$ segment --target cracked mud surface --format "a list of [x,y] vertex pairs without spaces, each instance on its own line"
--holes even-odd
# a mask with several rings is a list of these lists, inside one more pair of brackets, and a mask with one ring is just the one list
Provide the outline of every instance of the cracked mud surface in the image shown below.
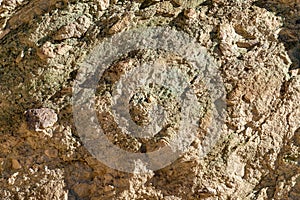
[[[300,0],[243,0],[236,1],[224,0],[193,1],[177,0],[164,1],[148,0],[121,1],[115,0],[72,1],[66,0],[38,0],[26,1],[0,0],[0,114],[0,198],[9,200],[18,199],[160,199],[183,199],[300,199],[300,102]],[[198,152],[203,134],[203,128],[208,122],[205,117],[209,109],[204,106],[202,111],[203,119],[199,128],[199,136],[192,144],[187,152],[170,165],[157,171],[150,171],[145,174],[133,174],[122,172],[109,168],[94,158],[83,145],[74,125],[72,109],[72,87],[81,63],[94,48],[106,38],[123,31],[136,28],[143,28],[151,26],[168,26],[187,33],[203,46],[218,63],[218,69],[222,77],[226,91],[227,114],[221,136],[214,148],[203,158],[199,158]],[[146,60],[162,60],[188,71],[188,64],[176,56],[153,51],[140,51],[127,55],[110,66],[100,81],[97,93],[98,118],[109,139],[124,149],[134,152],[142,152],[153,151],[167,144],[168,138],[172,137],[173,132],[160,135],[149,141],[139,140],[119,132],[108,108],[114,83],[122,74]],[[169,98],[167,89],[154,87],[151,91],[139,91],[131,100],[131,118],[142,125],[151,122],[152,102],[170,107],[171,123],[176,121],[176,101],[171,98],[166,101],[158,93],[164,91]],[[200,83],[194,87],[199,90],[199,95],[204,95]],[[208,101],[202,98],[201,104],[207,105]]]

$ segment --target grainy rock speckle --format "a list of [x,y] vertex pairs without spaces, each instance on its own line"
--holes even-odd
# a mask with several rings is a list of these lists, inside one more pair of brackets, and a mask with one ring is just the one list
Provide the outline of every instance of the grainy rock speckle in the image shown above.
[[[23,199],[80,199],[84,200],[127,199],[172,199],[176,200],[217,199],[300,199],[300,124],[300,0],[198,0],[193,1],[181,0],[158,1],[154,0],[94,0],[90,1],[26,0],[0,0],[0,199],[10,200]],[[170,165],[162,169],[141,174],[133,174],[122,172],[109,168],[94,158],[83,145],[74,125],[72,109],[72,87],[81,63],[97,44],[117,33],[130,29],[147,27],[148,26],[168,26],[187,33],[203,46],[216,61],[226,89],[227,114],[220,139],[210,153],[203,158],[199,158],[199,150],[204,133],[200,127],[199,134],[187,152]],[[110,65],[99,83],[96,99],[99,120],[109,140],[119,147],[132,152],[143,152],[152,151],[167,145],[168,139],[177,133],[171,128],[165,134],[159,135],[152,140],[140,140],[122,133],[118,128],[109,109],[115,82],[134,67],[146,61],[161,59],[183,69],[188,69],[188,63],[174,55],[158,51],[142,50],[124,56]],[[137,123],[148,124],[148,112],[152,105],[147,105],[147,98],[140,102],[132,104],[132,117],[137,117]],[[206,94],[199,85],[195,85],[199,96],[204,95],[201,102],[203,118],[201,125],[209,124]],[[172,120],[176,123],[176,101],[163,101],[174,113]],[[153,102],[164,98],[153,92]]]

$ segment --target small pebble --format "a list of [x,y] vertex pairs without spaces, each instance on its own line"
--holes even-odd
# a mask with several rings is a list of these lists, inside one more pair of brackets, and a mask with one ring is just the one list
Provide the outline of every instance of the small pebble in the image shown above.
[[42,47],[38,49],[37,54],[41,59],[54,58],[55,56],[54,50],[53,50],[54,48],[51,42],[47,41],[46,43],[42,45]]
[[58,155],[58,151],[55,149],[47,149],[46,151],[45,149],[45,153],[48,157],[52,158],[56,158]]
[[106,185],[104,188],[104,191],[107,192],[108,192],[114,189],[114,186],[110,185]]
[[120,32],[130,25],[130,17],[131,16],[127,15],[125,16],[117,22],[109,29],[108,33],[110,34],[114,34]]
[[43,129],[54,126],[55,121],[56,123],[58,119],[57,115],[54,110],[47,108],[43,108],[39,109],[31,109],[27,111],[26,112],[26,117],[27,125],[30,130],[33,130],[38,131],[39,129]]
[[14,169],[18,169],[22,168],[22,167],[19,162],[18,160],[14,159],[11,160],[12,168]]
[[197,17],[197,13],[194,8],[187,8],[189,9],[185,9],[184,12],[184,16],[190,19],[193,19]]

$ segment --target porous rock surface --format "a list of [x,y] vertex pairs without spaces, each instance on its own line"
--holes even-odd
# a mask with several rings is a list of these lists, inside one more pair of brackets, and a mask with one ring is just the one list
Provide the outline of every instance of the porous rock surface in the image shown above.
[[[174,0],[165,1],[149,0],[20,0],[0,0],[0,189],[0,199],[12,200],[19,199],[87,199],[95,200],[114,199],[164,199],[169,200],[220,199],[300,199],[300,100],[300,0],[192,0],[188,1]],[[204,157],[197,156],[200,141],[196,139],[187,152],[170,165],[162,169],[142,174],[125,173],[108,167],[93,157],[86,149],[76,131],[72,115],[72,87],[80,64],[94,48],[106,38],[123,31],[148,26],[168,26],[187,33],[204,47],[216,61],[226,89],[226,102],[227,106],[225,123],[219,139],[213,149]],[[140,51],[137,56],[128,55],[115,63],[111,70],[121,70],[124,74],[129,64],[151,57],[156,52]],[[106,130],[109,138],[122,148],[131,151],[145,151],[138,141],[124,139],[122,135],[108,132],[115,127]],[[24,112],[31,113],[33,109],[46,109],[55,118],[43,117],[52,123],[39,127],[42,122],[35,118],[36,123],[32,129]],[[99,93],[104,96],[100,103],[110,99],[113,84],[120,72],[108,70],[105,88]],[[141,118],[147,123],[147,105],[143,107],[133,107],[133,116],[137,116],[137,123]],[[100,115],[99,120],[104,126],[112,120],[105,121]],[[157,148],[154,144],[149,144],[148,150]],[[174,64],[181,67],[181,61]],[[110,111],[100,109],[101,113]]]

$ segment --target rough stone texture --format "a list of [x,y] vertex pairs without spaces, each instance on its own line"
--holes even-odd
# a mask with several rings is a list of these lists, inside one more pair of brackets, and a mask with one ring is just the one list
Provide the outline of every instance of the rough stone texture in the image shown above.
[[48,128],[53,126],[56,121],[57,123],[57,114],[51,109],[46,108],[43,108],[39,109],[31,109],[27,111],[26,112],[26,117],[28,128],[36,131],[39,129],[43,129]]
[[[300,199],[300,123],[300,4],[299,0],[235,0],[185,1],[174,1],[138,0],[131,1],[103,0],[86,1],[82,0],[38,0],[28,1],[0,0],[0,150],[0,198],[9,200],[22,199],[166,199]],[[200,159],[197,154],[200,142],[196,140],[182,157],[166,168],[140,175],[120,172],[107,167],[92,157],[82,144],[72,121],[72,87],[79,65],[90,51],[106,37],[128,29],[159,25],[167,25],[183,31],[196,39],[217,60],[226,90],[227,112],[226,123],[217,144],[208,155]],[[58,121],[42,132],[28,129],[25,111],[39,108],[54,109],[58,116]],[[127,56],[117,62],[119,69],[125,69],[130,59],[135,62],[148,56],[146,52],[140,52],[141,57]],[[122,141],[118,146],[134,151],[139,150],[138,143],[130,143],[119,134],[116,138]],[[111,87],[104,91],[104,98],[109,99]]]

